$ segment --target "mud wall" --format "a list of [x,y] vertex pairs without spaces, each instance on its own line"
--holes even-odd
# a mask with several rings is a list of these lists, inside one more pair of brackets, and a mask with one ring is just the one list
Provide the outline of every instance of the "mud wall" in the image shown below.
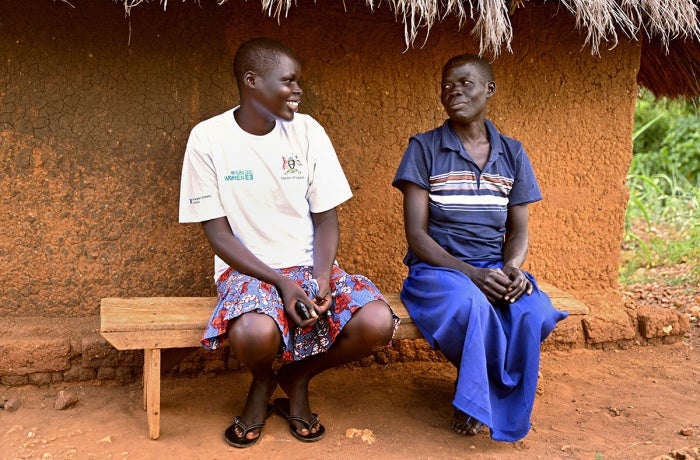
[[[235,49],[242,40],[261,34],[278,38],[297,50],[303,61],[304,111],[316,117],[328,130],[354,191],[354,198],[340,208],[341,240],[339,260],[346,269],[367,274],[384,290],[398,290],[406,270],[400,262],[405,251],[400,193],[389,186],[409,136],[440,124],[444,117],[438,98],[440,66],[452,54],[477,50],[478,43],[449,19],[433,28],[424,47],[405,49],[403,27],[383,5],[372,14],[362,5],[348,4],[348,11],[324,3],[300,2],[280,23],[261,14],[259,2],[232,1],[222,8],[211,2],[169,2],[165,13],[157,3],[140,5],[127,20],[120,6],[108,1],[45,2],[0,0],[0,195],[0,228],[1,316],[92,316],[99,312],[99,299],[107,296],[212,295],[212,254],[198,226],[177,224],[179,177],[186,138],[194,123],[225,110],[238,102],[230,66]],[[504,132],[523,141],[535,166],[546,200],[532,207],[530,270],[566,289],[615,291],[626,196],[624,179],[631,155],[632,120],[640,46],[634,41],[592,57],[570,16],[547,5],[527,5],[512,16],[515,33],[512,54],[505,51],[494,63],[498,87],[489,116]]]

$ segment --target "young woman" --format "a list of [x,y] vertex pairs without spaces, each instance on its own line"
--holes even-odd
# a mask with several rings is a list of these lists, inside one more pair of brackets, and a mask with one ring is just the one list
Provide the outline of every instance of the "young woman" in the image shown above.
[[[340,364],[361,359],[389,343],[399,321],[377,288],[366,277],[345,273],[335,261],[339,240],[337,206],[351,197],[351,191],[331,143],[323,128],[312,117],[298,113],[303,93],[299,85],[301,66],[294,52],[282,44],[263,37],[244,42],[236,52],[233,68],[240,96],[240,106],[198,124],[191,132],[185,155],[181,183],[180,222],[200,222],[215,255],[215,276],[219,300],[201,344],[214,349],[227,337],[236,356],[254,377],[242,413],[224,433],[228,444],[245,448],[258,440],[268,411],[268,402],[278,383],[290,399],[276,399],[274,405],[290,422],[290,432],[302,441],[318,441],[326,430],[309,407],[308,383],[318,373]],[[275,373],[272,364],[279,355],[288,362]]]

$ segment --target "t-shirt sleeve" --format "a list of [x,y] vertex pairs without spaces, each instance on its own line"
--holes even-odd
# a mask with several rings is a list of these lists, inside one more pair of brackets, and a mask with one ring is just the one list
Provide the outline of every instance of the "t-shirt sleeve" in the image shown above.
[[509,195],[509,201],[508,205],[512,206],[540,201],[542,197],[533,168],[528,156],[522,146],[519,146],[518,156],[518,166],[512,189]]
[[179,217],[179,223],[186,223],[201,222],[225,216],[225,213],[220,198],[215,167],[207,137],[201,134],[201,129],[197,126],[191,132],[186,148],[183,164],[180,188]]
[[343,203],[352,197],[351,189],[330,139],[321,125],[311,118],[308,124],[308,133],[309,145],[312,161],[309,172],[309,184],[307,195],[311,213],[319,213],[329,210]]
[[430,170],[429,153],[424,143],[423,144],[418,137],[414,136],[409,139],[409,143],[404,153],[394,178],[391,185],[400,189],[402,188],[402,182],[412,182],[424,189],[429,190],[429,182]]

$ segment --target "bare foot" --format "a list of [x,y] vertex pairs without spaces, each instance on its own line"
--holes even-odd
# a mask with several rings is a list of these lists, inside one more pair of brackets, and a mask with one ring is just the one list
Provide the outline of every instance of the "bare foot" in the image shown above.
[[[277,376],[280,386],[289,398],[290,404],[289,415],[300,417],[306,420],[312,420],[313,418],[308,397],[308,388],[309,380],[303,376],[302,372],[298,372],[298,362],[292,362],[281,367],[278,371]],[[315,423],[310,430],[300,422],[296,421],[292,421],[298,434],[304,437],[317,433],[321,426],[320,422]]]
[[451,426],[453,430],[459,434],[466,436],[473,436],[479,433],[484,429],[485,425],[479,421],[460,410],[455,408]]
[[[277,386],[277,380],[275,374],[272,372],[267,380],[257,380],[253,378],[242,414],[240,417],[245,424],[248,425],[259,423],[264,423],[265,419],[269,416],[268,403],[271,396]],[[253,439],[260,436],[261,428],[249,431],[246,435],[246,439]],[[236,427],[236,433],[240,438],[244,432],[238,427]]]

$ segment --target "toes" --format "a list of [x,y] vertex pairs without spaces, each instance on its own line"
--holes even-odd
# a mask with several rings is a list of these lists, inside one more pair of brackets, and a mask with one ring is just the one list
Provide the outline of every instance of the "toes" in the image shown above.
[[321,430],[322,426],[315,413],[311,415],[313,417],[305,419],[300,417],[294,417],[296,416],[289,417],[290,422],[292,423],[297,434],[306,437],[317,434]]
[[468,430],[468,434],[472,436],[478,434],[483,430],[484,426],[483,424],[475,420],[474,420],[471,426]]
[[455,409],[451,426],[452,429],[459,434],[465,435],[468,427],[466,420],[468,416],[463,412],[461,410]]
[[476,419],[468,415],[459,409],[455,409],[451,427],[457,434],[468,436],[473,436],[481,432],[485,426]]
[[453,420],[451,427],[454,431],[460,434],[465,434],[466,426],[464,423],[459,421]]
[[244,437],[244,432],[241,428],[237,426],[234,430],[237,437],[240,438],[245,437],[245,439],[250,440],[254,439],[260,436],[261,432],[260,430],[252,431],[248,431]]
[[295,426],[296,432],[302,436],[307,436],[311,434],[315,434],[319,431],[320,427],[320,422],[318,422],[311,426],[310,428],[300,423],[295,423]]

